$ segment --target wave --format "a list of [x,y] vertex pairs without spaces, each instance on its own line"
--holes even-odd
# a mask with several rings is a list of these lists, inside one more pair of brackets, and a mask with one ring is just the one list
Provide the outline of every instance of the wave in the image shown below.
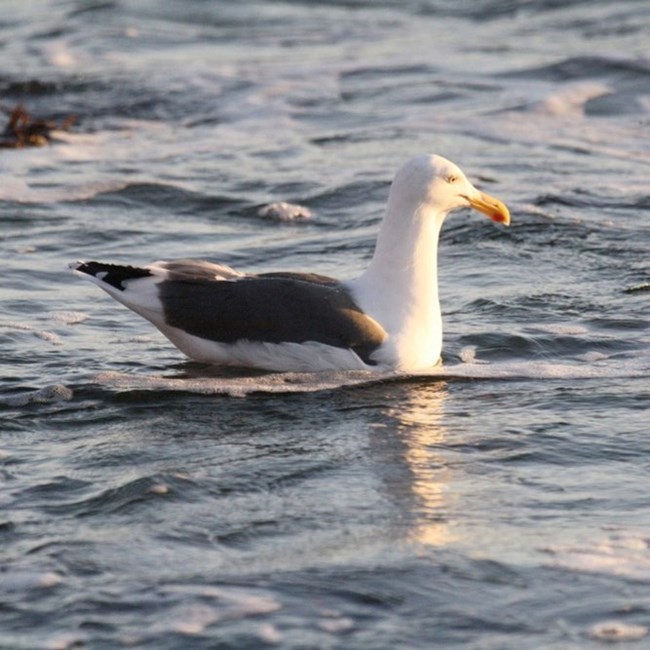
[[578,56],[567,58],[551,64],[503,73],[499,76],[507,78],[531,78],[539,80],[556,81],[571,81],[606,77],[611,78],[630,78],[637,79],[650,77],[650,66],[642,60],[616,59],[597,56]]
[[619,354],[607,355],[602,352],[590,352],[572,362],[532,361],[482,361],[475,358],[475,348],[468,346],[458,356],[459,362],[448,365],[442,365],[420,373],[356,371],[337,371],[314,373],[273,372],[269,373],[231,369],[200,368],[206,374],[197,376],[196,372],[173,375],[141,374],[107,371],[92,375],[71,386],[58,383],[35,389],[16,388],[15,394],[6,394],[0,397],[0,407],[12,408],[72,401],[73,397],[86,395],[92,388],[120,392],[163,392],[240,397],[256,394],[303,394],[392,383],[410,383],[468,381],[528,381],[551,380],[631,379],[647,377],[650,372],[650,361],[642,356],[626,357]]
[[225,395],[241,397],[257,393],[275,394],[308,393],[373,385],[390,382],[411,382],[473,380],[583,380],[598,378],[638,378],[647,376],[650,366],[647,360],[637,358],[612,360],[602,355],[596,359],[591,357],[581,363],[528,362],[474,363],[471,354],[466,358],[471,362],[437,367],[426,372],[418,373],[355,371],[337,371],[318,373],[270,373],[261,375],[188,377],[184,376],[138,375],[113,371],[102,372],[88,379],[88,384],[123,391],[154,391],[185,392],[208,395]]
[[52,187],[41,187],[33,186],[21,179],[13,179],[4,183],[0,189],[0,201],[8,201],[26,204],[46,204],[84,201],[94,198],[100,194],[119,191],[128,185],[124,182],[116,181],[94,182],[75,185]]
[[70,388],[62,384],[54,384],[35,390],[18,393],[14,395],[8,395],[0,396],[0,406],[4,406],[12,408],[25,406],[35,404],[46,404],[64,401],[70,401],[73,397],[74,393]]

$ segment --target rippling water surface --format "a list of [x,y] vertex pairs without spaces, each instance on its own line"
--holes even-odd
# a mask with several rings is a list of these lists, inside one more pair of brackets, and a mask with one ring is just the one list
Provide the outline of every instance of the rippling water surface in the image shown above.
[[[649,340],[650,10],[646,2],[515,0],[386,2],[4,1],[0,9],[0,100],[5,111],[22,102],[33,115],[61,122],[73,113],[78,122],[46,148],[0,151],[0,232],[3,265],[0,292],[0,648],[554,648],[597,648],[621,639],[627,648],[648,647],[650,620]],[[146,323],[65,270],[77,258],[134,263],[181,257],[207,258],[250,270],[307,270],[351,278],[367,264],[393,172],[407,157],[433,151],[457,161],[478,185],[507,202],[514,218],[510,229],[497,228],[478,215],[454,214],[445,225],[441,245],[441,288],[445,326],[445,366],[420,377],[227,373],[189,362]],[[313,216],[288,222],[260,218],[259,209],[278,201],[305,206]]]

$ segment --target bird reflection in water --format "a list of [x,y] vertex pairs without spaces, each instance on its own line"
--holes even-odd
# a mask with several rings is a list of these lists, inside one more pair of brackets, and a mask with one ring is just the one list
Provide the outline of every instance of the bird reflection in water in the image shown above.
[[447,385],[443,382],[435,384],[412,386],[406,395],[399,409],[392,409],[388,414],[397,423],[396,432],[404,447],[403,456],[411,476],[411,490],[413,498],[412,512],[413,518],[408,537],[413,541],[428,546],[439,547],[447,545],[457,539],[451,528],[449,518],[449,498],[448,485],[451,480],[451,471],[447,466],[441,448],[445,441],[447,434],[444,424],[444,404],[447,394]]

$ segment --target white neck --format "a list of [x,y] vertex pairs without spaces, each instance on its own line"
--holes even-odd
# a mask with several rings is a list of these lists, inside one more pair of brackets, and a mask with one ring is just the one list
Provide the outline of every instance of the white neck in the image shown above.
[[[382,324],[389,336],[385,349],[386,359],[379,359],[404,370],[422,369],[436,364],[439,360],[442,344],[442,328],[437,279],[437,253],[439,233],[445,214],[437,214],[430,208],[421,204],[415,206],[391,197],[386,216],[381,228],[373,258],[366,272],[351,284],[356,297],[362,309]],[[402,218],[405,209],[414,216],[407,219]]]

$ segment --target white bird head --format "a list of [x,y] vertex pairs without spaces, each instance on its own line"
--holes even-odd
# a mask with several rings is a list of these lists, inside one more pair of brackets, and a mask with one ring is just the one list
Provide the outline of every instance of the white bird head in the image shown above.
[[509,225],[510,217],[508,209],[500,200],[480,191],[473,186],[459,167],[452,162],[439,155],[418,155],[411,159],[398,171],[392,184],[389,201],[389,211],[403,214],[434,213],[443,217],[449,212],[460,208],[471,207],[485,214],[493,221]]

